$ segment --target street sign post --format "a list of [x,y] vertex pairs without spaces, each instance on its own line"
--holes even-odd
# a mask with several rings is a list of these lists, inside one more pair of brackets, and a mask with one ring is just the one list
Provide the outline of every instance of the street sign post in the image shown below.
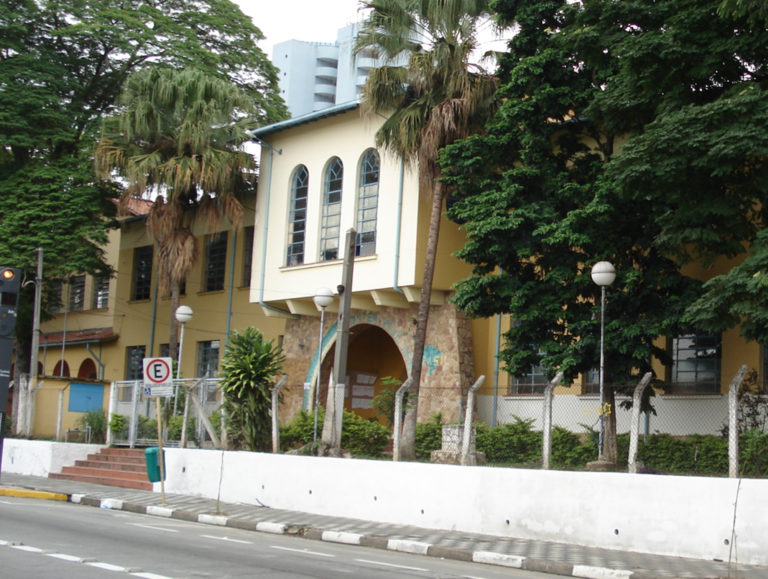
[[143,369],[145,394],[149,397],[171,397],[173,393],[172,359],[169,357],[163,357],[159,358],[143,358]]
[[172,360],[169,356],[159,358],[143,358],[143,370],[145,394],[156,399],[156,406],[158,438],[158,465],[160,474],[161,492],[161,502],[165,505],[165,492],[164,481],[165,477],[164,466],[163,441],[162,412],[160,398],[173,396],[173,383]]

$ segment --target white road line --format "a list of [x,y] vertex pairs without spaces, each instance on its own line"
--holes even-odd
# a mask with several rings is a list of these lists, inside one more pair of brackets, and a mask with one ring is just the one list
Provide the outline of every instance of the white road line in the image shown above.
[[85,565],[109,571],[122,572],[126,572],[129,570],[125,567],[111,564],[103,562],[86,562]]
[[426,572],[429,570],[424,568],[387,563],[382,561],[369,560],[365,559],[355,559],[357,562],[375,565],[406,570]]
[[25,545],[11,545],[12,548],[19,550],[35,553],[42,553],[43,551],[44,550],[36,547]]
[[335,555],[327,553],[318,552],[314,551],[310,551],[306,549],[297,549],[278,546],[273,546],[270,547],[277,550],[280,550],[298,553],[318,556],[330,558],[335,558]]
[[151,525],[138,523],[128,523],[131,525],[143,528],[167,532],[177,533],[180,532],[176,529],[170,529],[170,528]]
[[138,577],[142,579],[171,579],[170,577],[162,575],[146,572],[136,572],[131,574],[131,576]]
[[81,562],[82,558],[75,556],[62,553],[46,553],[47,556],[66,561],[73,562]]
[[232,539],[225,536],[201,535],[201,537],[206,538],[223,541],[244,544],[253,544],[253,542],[245,540]]

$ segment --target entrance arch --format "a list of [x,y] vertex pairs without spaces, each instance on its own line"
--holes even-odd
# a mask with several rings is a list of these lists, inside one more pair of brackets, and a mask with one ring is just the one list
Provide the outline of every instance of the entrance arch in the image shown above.
[[[358,324],[350,328],[348,356],[348,366],[349,385],[345,394],[344,408],[364,418],[374,419],[384,424],[392,418],[381,414],[372,404],[373,398],[390,388],[397,389],[396,385],[387,384],[389,378],[404,382],[407,377],[407,370],[403,356],[393,338],[384,330],[378,326],[370,324]],[[333,365],[336,343],[327,352],[321,364],[320,404],[325,406],[327,402],[328,383]]]

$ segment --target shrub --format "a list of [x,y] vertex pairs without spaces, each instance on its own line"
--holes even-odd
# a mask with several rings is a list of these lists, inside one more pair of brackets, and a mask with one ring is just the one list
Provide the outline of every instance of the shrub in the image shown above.
[[[314,431],[314,413],[302,409],[289,424],[280,426],[280,448],[283,451],[299,448],[312,442]],[[320,405],[318,415],[318,438],[320,437],[324,418],[324,408]]]
[[127,416],[119,414],[113,414],[110,419],[109,426],[113,436],[122,439],[128,438],[129,421]]
[[597,447],[590,438],[583,442],[580,436],[562,427],[557,426],[553,428],[552,437],[552,446],[551,461],[552,465],[562,468],[583,468],[589,462],[598,459],[598,452]]
[[476,449],[485,453],[487,461],[493,463],[529,464],[541,461],[542,434],[532,430],[534,419],[522,419],[514,416],[514,422],[501,425],[494,428],[490,428],[481,424],[477,424]]
[[86,430],[90,429],[91,435],[91,442],[104,442],[107,428],[107,422],[106,415],[103,409],[99,409],[95,410],[92,410],[86,413],[77,420],[77,427]]
[[431,456],[432,451],[441,449],[442,445],[442,414],[436,413],[429,422],[421,423],[417,423],[415,435],[415,453],[417,460],[429,460]]
[[740,463],[743,474],[754,476],[766,476],[768,473],[768,434],[762,430],[754,429],[745,432],[740,438]]
[[390,430],[375,420],[369,420],[361,417],[345,409],[343,416],[341,442],[341,446],[354,456],[375,458],[381,456],[390,439]]
[[[183,420],[183,415],[174,415],[169,418],[168,423],[168,439],[171,440],[177,441],[181,439]],[[188,440],[193,440],[196,435],[196,425],[195,418],[191,416],[188,416],[187,421],[187,427],[186,431]]]

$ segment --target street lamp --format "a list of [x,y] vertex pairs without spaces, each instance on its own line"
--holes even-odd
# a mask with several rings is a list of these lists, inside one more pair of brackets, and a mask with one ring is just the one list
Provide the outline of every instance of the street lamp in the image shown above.
[[181,376],[181,369],[183,346],[185,324],[191,320],[193,315],[193,310],[188,305],[180,305],[175,312],[175,318],[181,325],[179,342],[178,346],[177,363],[177,381]]
[[319,397],[322,362],[322,345],[324,330],[324,317],[326,308],[333,302],[333,294],[332,290],[326,287],[321,287],[316,290],[316,294],[313,298],[316,307],[320,308],[321,315],[318,348],[318,359],[317,376],[315,392],[314,421],[313,444],[317,443],[319,404]]
[[599,384],[600,404],[600,420],[599,443],[599,459],[603,459],[604,454],[603,450],[605,425],[604,424],[604,382],[605,366],[604,353],[605,331],[605,295],[606,287],[610,285],[615,281],[616,273],[614,266],[609,261],[600,261],[592,266],[591,275],[593,282],[601,288],[601,316],[600,349]]

